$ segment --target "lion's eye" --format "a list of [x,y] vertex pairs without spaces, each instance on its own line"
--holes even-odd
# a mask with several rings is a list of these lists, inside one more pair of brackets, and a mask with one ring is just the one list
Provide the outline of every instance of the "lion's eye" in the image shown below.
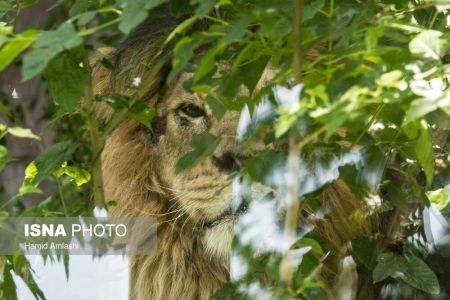
[[188,116],[192,118],[197,118],[202,117],[206,114],[205,113],[202,109],[197,106],[193,104],[187,103],[189,104],[185,104],[180,107],[180,111],[181,111]]

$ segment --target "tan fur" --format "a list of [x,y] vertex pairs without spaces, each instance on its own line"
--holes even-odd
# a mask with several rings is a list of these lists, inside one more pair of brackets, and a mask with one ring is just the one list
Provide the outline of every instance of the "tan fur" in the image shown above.
[[[190,151],[189,142],[195,134],[208,131],[223,138],[214,155],[218,156],[233,149],[239,114],[229,112],[219,121],[214,118],[208,106],[201,97],[187,93],[180,84],[192,74],[183,74],[166,89],[157,91],[143,100],[156,107],[158,117],[166,119],[166,131],[155,140],[151,132],[132,119],[124,119],[108,138],[102,155],[105,195],[107,200],[117,200],[118,205],[111,209],[111,214],[117,216],[156,216],[158,220],[156,252],[154,256],[131,257],[131,300],[164,299],[207,299],[227,281],[229,276],[229,263],[234,218],[224,219],[212,228],[202,228],[202,224],[215,219],[231,208],[231,186],[227,173],[219,170],[210,158],[203,159],[198,165],[180,174],[175,174],[175,166],[179,157]],[[331,279],[336,274],[341,258],[347,253],[343,247],[347,241],[369,230],[365,224],[356,224],[350,216],[354,213],[363,211],[362,202],[355,198],[343,182],[337,181],[326,189],[321,199],[331,210],[329,221],[316,222],[317,232],[324,236],[331,251],[329,272]],[[111,80],[111,74],[104,67],[98,66],[94,68],[94,84],[96,93],[114,92],[131,95],[131,79],[136,76],[144,77],[149,68],[140,66],[125,76]],[[177,107],[186,102],[193,103],[205,111],[206,117],[189,121],[189,125],[184,127],[177,124]],[[144,52],[143,60],[150,60],[157,51],[156,45],[150,45]],[[99,109],[100,119],[107,120],[113,111],[104,106]],[[137,53],[130,50],[125,56],[132,57]],[[154,89],[158,84],[152,84],[150,89]],[[162,40],[155,40],[157,45]]]
[[[229,174],[221,171],[214,165],[211,159],[205,159],[193,168],[180,174],[175,174],[175,165],[179,157],[190,150],[189,142],[195,134],[209,130],[213,134],[222,136],[223,141],[216,151],[217,156],[232,149],[237,122],[238,114],[227,114],[220,123],[212,117],[211,112],[203,100],[188,93],[182,88],[181,83],[191,75],[183,73],[164,95],[158,95],[147,100],[149,104],[156,106],[159,117],[164,116],[166,120],[166,133],[158,138],[157,142],[153,141],[152,133],[134,120],[127,119],[122,121],[107,140],[102,156],[105,194],[107,200],[118,200],[118,205],[110,210],[111,214],[117,216],[156,216],[158,220],[156,253],[152,256],[131,257],[131,300],[156,299],[207,299],[229,279],[229,257],[232,235],[232,220],[226,220],[210,229],[202,229],[200,224],[213,220],[228,210],[231,205],[231,186],[223,188],[228,179]],[[204,110],[206,114],[205,118],[192,121],[188,127],[182,129],[177,123],[176,109],[184,102],[193,102]],[[111,92],[106,69],[98,66],[95,70],[94,81],[97,93]],[[125,79],[121,79],[114,92],[130,94]],[[110,118],[111,110],[102,106],[99,111],[100,119]],[[229,241],[216,246],[212,240],[217,239],[217,235],[223,236],[220,240]],[[138,73],[125,77],[129,79]]]

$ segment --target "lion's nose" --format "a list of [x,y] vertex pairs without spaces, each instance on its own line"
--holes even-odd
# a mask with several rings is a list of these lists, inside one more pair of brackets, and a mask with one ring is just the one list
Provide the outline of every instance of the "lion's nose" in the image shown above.
[[212,158],[214,164],[222,171],[231,172],[235,171],[239,169],[239,165],[236,157],[234,153],[229,151],[223,153],[220,157],[214,156]]

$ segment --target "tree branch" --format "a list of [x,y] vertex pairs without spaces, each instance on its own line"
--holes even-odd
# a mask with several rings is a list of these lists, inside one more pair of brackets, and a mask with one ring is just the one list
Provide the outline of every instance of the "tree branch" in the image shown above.
[[[104,191],[103,186],[102,170],[101,153],[103,149],[105,141],[104,137],[100,134],[97,117],[95,111],[95,103],[93,99],[92,86],[91,81],[86,89],[85,96],[83,101],[87,127],[90,136],[92,157],[91,162],[92,184],[93,194],[95,206],[101,208],[105,207]],[[92,73],[88,59],[86,59],[83,64],[87,69],[90,77]]]
[[[298,221],[298,217],[300,210],[300,204],[298,200],[299,181],[298,174],[300,163],[300,148],[297,147],[295,137],[291,137],[289,143],[289,153],[286,168],[286,195],[285,199],[286,207],[286,215],[284,233],[284,247],[286,247],[280,266],[280,278],[291,286],[293,272],[295,267],[293,261],[292,254],[288,248],[295,242]],[[302,83],[302,56],[303,52],[302,45],[302,35],[301,28],[304,0],[295,0],[295,13],[293,23],[293,45],[294,49],[293,64],[293,71],[296,84]]]

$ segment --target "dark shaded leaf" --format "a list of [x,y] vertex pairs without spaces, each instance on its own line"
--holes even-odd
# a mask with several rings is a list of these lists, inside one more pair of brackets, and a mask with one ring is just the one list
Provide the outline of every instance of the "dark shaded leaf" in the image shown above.
[[194,136],[190,144],[194,150],[186,154],[179,159],[176,165],[176,172],[179,173],[197,164],[201,160],[206,157],[212,154],[220,143],[221,139],[219,136],[215,136],[207,132]]
[[358,262],[365,266],[367,269],[372,270],[375,266],[377,255],[377,245],[376,240],[371,237],[365,236],[361,236],[351,241],[352,250],[353,256],[356,260]]
[[88,88],[89,82],[90,80],[89,75],[85,68],[81,67],[79,61],[75,60],[75,58],[66,53],[61,54],[53,59],[46,68],[43,74],[47,81],[49,86],[49,90],[53,100],[62,107],[65,112],[73,112],[78,106],[82,97],[84,96],[86,88]]
[[388,277],[399,279],[418,289],[431,294],[439,294],[440,288],[438,280],[436,276],[426,263],[419,258],[414,256],[407,256],[403,257],[392,253],[382,253],[377,260],[378,263],[373,271],[373,276],[374,282],[378,282]]

